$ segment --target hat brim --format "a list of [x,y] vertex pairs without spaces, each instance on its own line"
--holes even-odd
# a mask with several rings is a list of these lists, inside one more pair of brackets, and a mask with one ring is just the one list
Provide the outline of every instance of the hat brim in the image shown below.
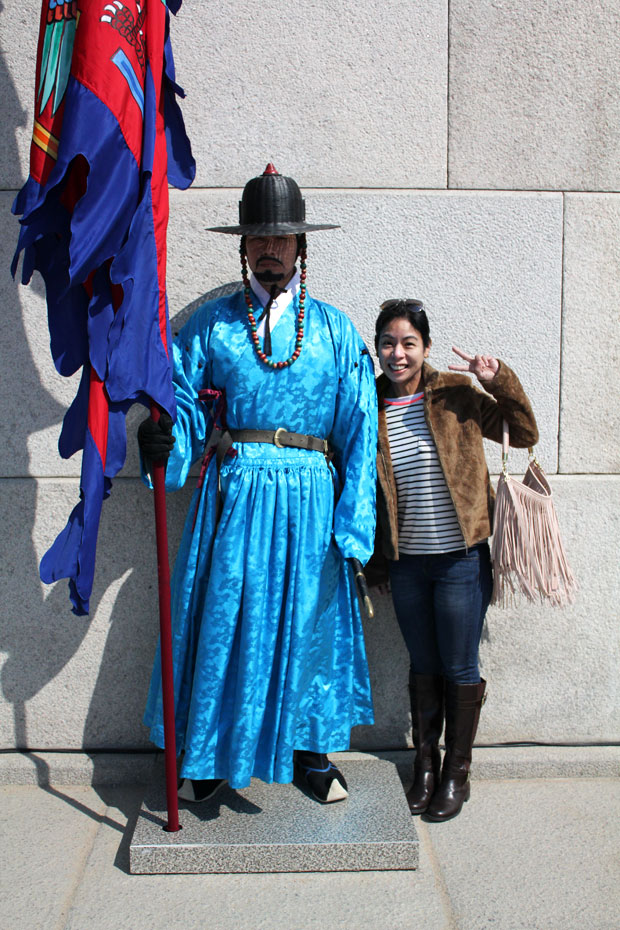
[[341,228],[336,225],[324,225],[308,224],[304,222],[298,222],[282,223],[273,223],[251,224],[222,227],[210,227],[205,230],[221,233],[235,235],[266,236],[278,236],[293,235],[310,232],[323,230],[336,229]]

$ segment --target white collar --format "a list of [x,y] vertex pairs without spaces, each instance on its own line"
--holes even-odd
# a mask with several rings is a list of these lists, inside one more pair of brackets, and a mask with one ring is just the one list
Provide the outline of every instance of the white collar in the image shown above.
[[[284,290],[273,300],[270,309],[270,329],[272,332],[285,311],[290,305],[294,299],[299,289],[300,283],[299,273],[297,270]],[[256,278],[252,273],[250,279],[250,286],[260,303],[262,307],[266,306],[270,298],[270,294]],[[266,321],[264,317],[258,324],[257,332],[258,336],[262,339],[265,333]]]
[[[298,269],[294,274],[283,291],[277,295],[271,306],[271,315],[275,309],[282,311],[293,301],[299,289],[300,279]],[[270,294],[256,278],[252,272],[250,278],[250,286],[260,303],[262,307],[265,307],[270,298]]]

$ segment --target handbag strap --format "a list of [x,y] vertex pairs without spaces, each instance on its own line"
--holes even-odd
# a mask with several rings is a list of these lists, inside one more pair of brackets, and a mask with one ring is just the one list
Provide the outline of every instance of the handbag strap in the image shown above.
[[507,420],[503,418],[502,441],[502,470],[505,474],[507,473],[508,463],[509,437],[509,425]]
[[[509,426],[508,422],[504,417],[502,427],[502,472],[506,475],[508,472],[509,433]],[[529,446],[528,449],[528,453],[529,459],[540,466],[534,452],[534,447]]]

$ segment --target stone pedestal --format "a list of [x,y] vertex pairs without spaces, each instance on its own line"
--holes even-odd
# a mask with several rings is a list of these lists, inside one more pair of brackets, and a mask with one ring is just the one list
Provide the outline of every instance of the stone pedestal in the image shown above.
[[198,804],[180,803],[181,831],[171,834],[162,829],[167,821],[164,776],[148,789],[136,826],[130,849],[130,867],[133,874],[196,873],[305,872],[416,869],[418,864],[418,839],[395,765],[381,760],[337,761],[348,783],[350,794],[348,800],[323,806],[297,785],[267,785],[255,779],[247,789],[233,790],[226,785],[211,800]]

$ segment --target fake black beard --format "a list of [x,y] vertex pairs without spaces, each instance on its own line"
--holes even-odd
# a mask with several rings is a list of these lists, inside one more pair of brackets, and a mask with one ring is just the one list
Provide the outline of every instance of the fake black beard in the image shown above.
[[253,272],[256,278],[261,284],[276,284],[282,281],[285,273],[277,273],[267,268],[266,270]]

